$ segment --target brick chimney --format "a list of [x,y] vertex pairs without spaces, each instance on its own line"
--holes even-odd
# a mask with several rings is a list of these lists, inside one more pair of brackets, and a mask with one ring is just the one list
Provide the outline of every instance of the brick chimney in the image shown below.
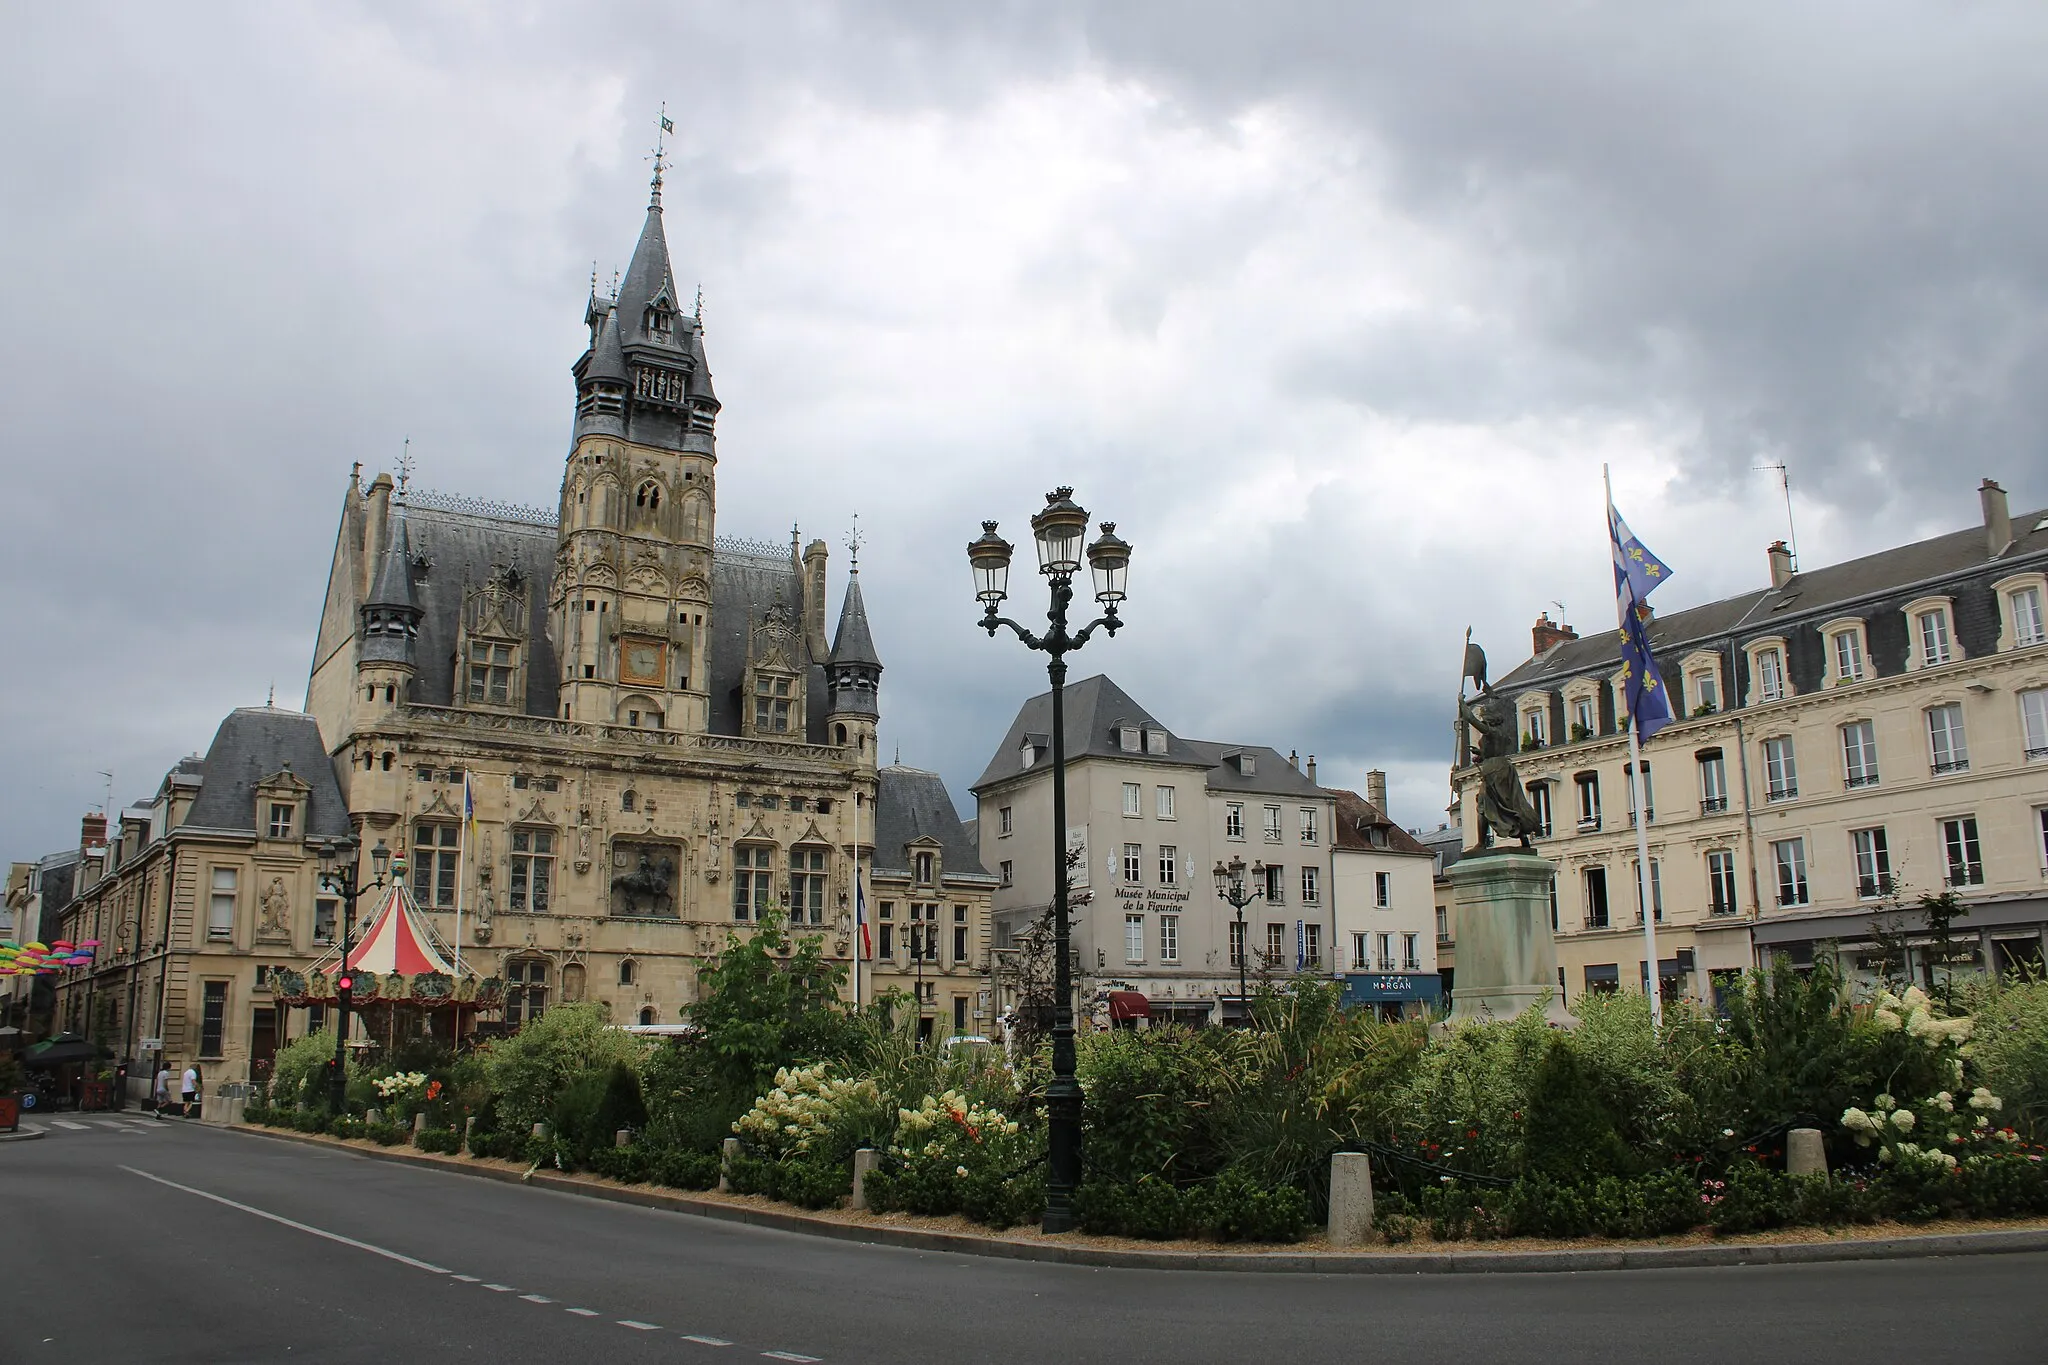
[[1793,563],[1791,553],[1785,542],[1781,540],[1771,543],[1767,552],[1770,566],[1771,584],[1774,589],[1781,589],[1786,586],[1794,575]]
[[1533,654],[1539,657],[1558,644],[1578,638],[1576,631],[1567,624],[1553,623],[1545,610],[1532,628],[1532,640]]
[[1387,775],[1383,770],[1373,769],[1366,774],[1366,797],[1369,803],[1384,816],[1387,812]]
[[108,819],[104,813],[93,812],[85,814],[81,822],[81,848],[95,848],[105,844],[108,830]]
[[2006,491],[1996,482],[1986,477],[1980,486],[1980,496],[1983,512],[1988,555],[1995,558],[2012,544],[2013,539],[2008,501]]
[[1314,784],[1317,780],[1317,764],[1315,756],[1311,754],[1307,760],[1306,775],[1309,781]]

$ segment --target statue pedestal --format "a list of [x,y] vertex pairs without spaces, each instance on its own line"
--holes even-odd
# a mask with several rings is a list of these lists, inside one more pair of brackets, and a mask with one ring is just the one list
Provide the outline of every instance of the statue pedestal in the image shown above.
[[1541,855],[1517,850],[1463,858],[1448,869],[1456,915],[1456,962],[1450,1024],[1489,1019],[1510,1019],[1541,1002],[1552,1025],[1570,1026],[1578,1022],[1565,1011],[1558,986],[1556,949],[1550,919],[1549,896],[1556,869]]

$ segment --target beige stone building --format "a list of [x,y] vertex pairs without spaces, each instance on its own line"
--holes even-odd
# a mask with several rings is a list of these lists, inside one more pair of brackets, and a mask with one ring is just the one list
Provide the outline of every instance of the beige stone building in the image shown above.
[[[828,638],[827,551],[822,540],[778,546],[719,534],[714,395],[700,319],[683,311],[664,242],[658,173],[642,233],[616,295],[588,300],[589,347],[575,365],[574,429],[553,511],[409,492],[385,476],[347,486],[307,695],[364,845],[381,839],[406,857],[410,888],[439,935],[459,946],[466,967],[503,979],[511,1028],[558,1001],[604,1000],[621,1023],[676,1023],[692,1001],[704,961],[774,911],[850,968],[855,955],[855,865],[903,856],[877,844],[877,830],[906,826],[891,796],[915,784],[882,782],[877,761],[879,662],[856,573],[848,573],[835,629]],[[930,831],[949,851],[942,915],[965,909],[972,942],[986,938],[986,896],[968,893],[977,869],[957,832]],[[931,1008],[951,1012],[950,992],[938,992]]]
[[1334,800],[1331,891],[1335,929],[1335,955],[1347,1004],[1370,1007],[1386,1017],[1407,1017],[1440,1007],[1443,998],[1436,957],[1434,859],[1430,851],[1388,817],[1385,773],[1368,771],[1366,795],[1335,787],[1325,789]]
[[[1782,953],[1801,965],[1838,944],[1851,970],[1869,970],[1872,925],[1917,928],[1918,915],[1895,916],[1896,905],[1952,888],[1969,906],[1959,925],[1983,971],[2041,962],[2048,925],[2048,511],[2011,516],[2003,489],[1985,481],[1983,524],[1833,566],[1798,572],[1783,545],[1770,547],[1769,586],[1653,620],[1652,645],[1680,717],[1644,747],[1645,807],[1662,989],[1712,1000],[1717,976]],[[1524,781],[1548,831],[1537,846],[1558,865],[1555,915],[1563,992],[1644,987],[1650,973],[1643,951],[1625,716],[1617,711],[1618,637],[1608,629],[1584,640],[1545,619],[1536,624],[1535,655],[1497,683],[1522,716]],[[1463,800],[1470,770],[1453,774]]]
[[863,967],[863,997],[871,999],[892,991],[916,1001],[920,1032],[927,1037],[986,1036],[994,1025],[990,975],[990,906],[996,879],[983,870],[971,835],[937,774],[894,764],[879,770],[879,824],[868,878],[871,928],[870,958]]

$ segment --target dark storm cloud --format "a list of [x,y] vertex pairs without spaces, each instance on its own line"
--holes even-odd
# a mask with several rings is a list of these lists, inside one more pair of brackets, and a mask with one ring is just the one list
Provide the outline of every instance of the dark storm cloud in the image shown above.
[[[958,550],[983,515],[1015,527],[1047,486],[1070,479],[1138,543],[1131,630],[1076,665],[1109,672],[1182,732],[1320,751],[1327,779],[1359,786],[1365,765],[1395,770],[1397,814],[1430,821],[1458,633],[1472,620],[1504,664],[1546,600],[1600,601],[1602,564],[1555,489],[1596,486],[1598,460],[1645,451],[1630,515],[1698,597],[1747,585],[1761,555],[1713,556],[1776,533],[1751,465],[1787,459],[1816,544],[1859,552],[1974,515],[1967,487],[1994,473],[2037,506],[2048,444],[2048,199],[2039,154],[2048,12],[2038,5],[1513,5],[933,4],[268,5],[170,11],[21,10],[1,47],[0,442],[11,487],[0,624],[12,664],[0,703],[0,833],[12,858],[61,846],[113,767],[116,803],[141,796],[235,704],[300,701],[339,500],[352,463],[388,469],[409,435],[426,485],[543,506],[555,498],[587,274],[621,265],[636,232],[656,103],[676,118],[668,236],[685,289],[702,279],[722,397],[720,529],[779,540],[792,519],[835,543],[856,507],[873,537],[863,565],[893,705],[886,737],[964,792],[1020,699],[1044,685],[1038,659],[975,631]],[[1473,536],[1516,538],[1520,581],[1491,585],[1458,548]]]

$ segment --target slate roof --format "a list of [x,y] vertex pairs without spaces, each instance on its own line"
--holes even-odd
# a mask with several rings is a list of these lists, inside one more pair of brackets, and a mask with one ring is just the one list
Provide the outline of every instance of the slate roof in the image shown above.
[[[1336,813],[1333,835],[1336,849],[1366,852],[1389,852],[1428,856],[1433,852],[1362,796],[1348,789],[1324,788],[1322,793],[1335,799]],[[1379,831],[1381,838],[1375,843],[1374,831]]]
[[[801,571],[794,557],[774,557],[722,547],[714,547],[709,651],[709,732],[736,736],[743,731],[743,688],[750,632],[778,600],[800,624],[804,590]],[[806,665],[806,735],[807,742],[824,744],[829,697],[823,662],[810,658],[804,631],[799,627],[792,631],[791,646]]]
[[871,634],[857,572],[849,572],[841,614],[829,657],[829,663],[867,665],[878,669],[882,667]]
[[[1995,559],[1990,558],[1982,524],[1793,576],[1783,589],[1765,588],[1652,618],[1650,629],[1653,651],[1660,655],[1727,636],[1769,633],[1794,620],[1828,619],[1855,603],[1897,592],[1901,589],[1975,571],[1994,570],[1998,576],[2018,572],[2026,561],[2048,557],[2048,508],[2011,516],[2014,543]],[[1495,685],[1504,692],[1590,672],[1610,672],[1619,666],[1618,631],[1602,628],[1581,639],[1563,642],[1503,675]]]
[[[1207,784],[1210,791],[1297,797],[1321,797],[1327,793],[1274,749],[1265,746],[1228,744],[1205,741],[1187,741],[1191,750],[1207,757],[1212,765],[1207,775]],[[1249,776],[1241,774],[1235,765],[1225,762],[1226,758],[1242,753],[1254,756],[1253,773]]]
[[1426,832],[1413,836],[1424,850],[1440,857],[1440,864],[1437,870],[1439,875],[1461,859],[1464,845],[1464,833],[1461,827],[1446,826],[1435,831]]
[[547,590],[553,571],[558,536],[554,525],[483,512],[423,507],[416,500],[405,515],[414,560],[412,578],[422,616],[416,650],[417,671],[410,697],[412,701],[442,706],[453,704],[460,616],[466,586],[486,582],[496,565],[518,570],[527,590],[528,636],[526,714],[537,716],[558,716],[559,660],[545,628],[548,618]]
[[908,875],[911,870],[910,843],[929,834],[941,844],[944,876],[988,876],[980,861],[977,847],[938,774],[897,764],[879,769],[873,868],[878,872]]
[[256,786],[287,767],[311,788],[306,834],[312,837],[344,837],[352,832],[346,805],[315,719],[301,712],[263,707],[237,709],[223,720],[205,757],[201,788],[188,813],[183,827],[256,833]]
[[[1090,756],[1136,758],[1207,767],[1216,761],[1178,737],[1105,675],[1096,675],[1064,688],[1065,743],[1069,760]],[[1026,700],[981,777],[973,784],[974,791],[1026,771],[1018,755],[1027,734],[1049,736],[1053,725],[1050,690]],[[1168,746],[1166,754],[1132,754],[1121,748],[1116,731],[1121,723],[1167,732]]]

